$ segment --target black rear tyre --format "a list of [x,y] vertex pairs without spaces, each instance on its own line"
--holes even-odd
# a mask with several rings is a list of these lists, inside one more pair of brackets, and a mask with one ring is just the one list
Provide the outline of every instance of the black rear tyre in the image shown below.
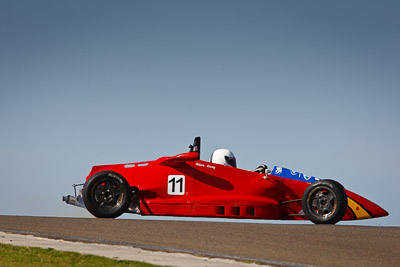
[[310,185],[305,191],[302,198],[302,204],[303,210],[307,218],[313,222],[317,224],[334,224],[341,220],[346,212],[347,208],[347,197],[343,186],[339,183],[333,180],[320,180]]
[[128,208],[131,197],[131,191],[128,183],[122,176],[117,173],[109,171],[104,171],[95,174],[86,181],[82,191],[84,204],[89,212],[96,217],[101,218],[115,218],[123,214]]

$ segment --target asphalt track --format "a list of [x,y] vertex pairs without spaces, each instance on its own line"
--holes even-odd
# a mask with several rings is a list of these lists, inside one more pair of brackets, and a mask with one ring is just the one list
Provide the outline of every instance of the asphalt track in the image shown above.
[[0,231],[24,233],[76,241],[86,241],[133,245],[144,248],[169,250],[188,251],[206,255],[229,255],[247,258],[264,260],[270,264],[274,262],[287,262],[306,265],[327,266],[399,266],[400,260],[400,227],[377,227],[330,225],[292,225],[215,222],[171,221],[123,219],[70,218],[44,217],[0,216]]

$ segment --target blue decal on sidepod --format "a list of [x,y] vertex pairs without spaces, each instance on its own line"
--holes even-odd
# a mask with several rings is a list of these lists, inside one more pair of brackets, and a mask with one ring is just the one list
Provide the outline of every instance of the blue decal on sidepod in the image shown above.
[[271,174],[276,176],[285,178],[290,179],[302,181],[312,183],[319,180],[319,179],[313,176],[309,176],[305,175],[302,173],[293,171],[287,168],[280,167],[275,165]]

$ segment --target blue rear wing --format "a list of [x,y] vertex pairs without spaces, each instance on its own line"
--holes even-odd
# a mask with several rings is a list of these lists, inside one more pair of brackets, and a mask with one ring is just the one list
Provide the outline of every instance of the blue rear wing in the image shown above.
[[276,176],[285,178],[290,179],[302,181],[312,183],[319,180],[319,179],[313,176],[309,176],[302,173],[293,171],[287,168],[276,166],[275,165],[271,173],[271,174]]

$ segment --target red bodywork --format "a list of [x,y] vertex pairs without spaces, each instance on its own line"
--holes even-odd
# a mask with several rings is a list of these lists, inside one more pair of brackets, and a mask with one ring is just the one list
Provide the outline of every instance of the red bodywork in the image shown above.
[[[131,187],[139,189],[141,215],[149,215],[190,216],[264,219],[295,220],[302,220],[307,219],[302,211],[301,201],[303,193],[310,183],[240,169],[199,160],[199,153],[189,152],[170,157],[163,157],[153,161],[134,163],[112,165],[94,166],[86,180],[96,173],[102,171],[113,171],[123,176]],[[348,199],[348,209],[342,220],[351,220],[381,217],[389,215],[386,211],[372,202],[345,189]]]

